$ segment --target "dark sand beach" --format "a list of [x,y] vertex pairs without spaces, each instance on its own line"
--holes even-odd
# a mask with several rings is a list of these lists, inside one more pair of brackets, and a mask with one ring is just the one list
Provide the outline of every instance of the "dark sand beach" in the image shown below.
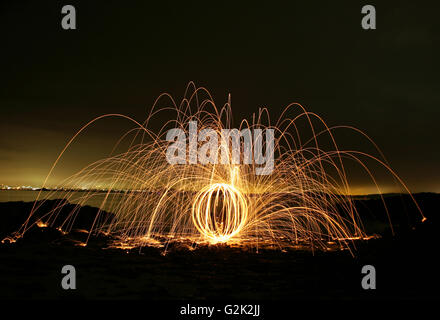
[[[0,275],[0,299],[128,299],[186,301],[220,301],[243,300],[250,301],[306,300],[423,299],[440,297],[437,287],[440,283],[435,260],[438,244],[438,205],[440,196],[436,194],[417,194],[416,198],[428,220],[422,223],[416,220],[417,215],[406,196],[395,195],[387,197],[386,201],[395,222],[395,236],[391,235],[390,230],[385,228],[380,238],[354,242],[353,255],[347,250],[326,252],[301,249],[282,251],[269,249],[251,250],[244,248],[233,248],[226,245],[202,246],[192,250],[175,245],[169,247],[165,256],[161,249],[145,247],[128,250],[116,249],[106,249],[109,239],[104,236],[92,237],[85,248],[74,244],[84,240],[86,235],[81,232],[63,234],[52,228],[33,228],[21,239],[14,243],[4,243],[0,245]],[[33,203],[17,202],[0,203],[1,234],[3,238],[18,228],[29,212]],[[380,215],[381,202],[373,197],[355,201],[367,225],[383,225],[386,221]],[[66,290],[61,289],[61,267],[68,264],[75,266],[77,274],[77,290]],[[368,264],[377,269],[377,290],[363,290],[361,286],[361,267]],[[86,206],[77,222],[87,224],[96,209]]]

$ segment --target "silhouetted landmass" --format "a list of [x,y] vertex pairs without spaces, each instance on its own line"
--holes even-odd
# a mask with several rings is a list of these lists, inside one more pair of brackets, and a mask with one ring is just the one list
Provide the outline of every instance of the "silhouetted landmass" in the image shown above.
[[[422,224],[420,214],[408,195],[386,195],[385,200],[394,228],[395,236],[388,225],[388,218],[381,199],[375,196],[357,199],[355,203],[368,231],[380,232],[382,238],[355,242],[354,257],[347,251],[330,252],[303,250],[263,250],[259,251],[229,247],[225,245],[198,247],[195,251],[172,245],[165,256],[161,250],[150,247],[130,250],[104,249],[109,240],[106,236],[92,237],[86,247],[76,246],[88,236],[80,230],[87,229],[97,212],[96,208],[82,207],[78,214],[72,233],[64,234],[53,228],[33,228],[15,243],[0,245],[0,298],[33,299],[58,298],[173,300],[213,300],[230,301],[234,299],[260,300],[345,299],[416,299],[439,298],[439,275],[435,262],[439,243],[438,236],[440,194],[416,194],[416,199],[427,220]],[[0,203],[0,233],[2,238],[19,228],[28,215],[34,203]],[[66,291],[61,289],[61,267],[67,264],[74,265],[77,271],[77,290]],[[377,271],[377,289],[366,291],[361,288],[361,267],[367,264],[375,266]],[[76,206],[68,203],[60,214],[60,219]],[[49,200],[45,205],[52,209],[54,202]],[[111,214],[103,212],[102,216],[111,219]]]

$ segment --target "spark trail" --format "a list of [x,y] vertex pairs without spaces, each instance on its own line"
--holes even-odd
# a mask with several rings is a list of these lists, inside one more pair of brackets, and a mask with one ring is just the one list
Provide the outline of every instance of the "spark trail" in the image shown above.
[[[67,192],[65,199],[43,214],[38,223],[56,227],[65,232],[70,231],[81,207],[100,194],[102,199],[94,220],[88,230],[89,237],[101,233],[110,234],[117,239],[112,245],[125,248],[151,245],[165,247],[172,241],[188,242],[192,248],[201,243],[225,243],[256,248],[263,246],[282,248],[298,246],[326,249],[329,243],[335,243],[342,249],[349,248],[353,240],[368,238],[353,202],[345,162],[353,162],[370,177],[380,194],[380,187],[366,162],[373,161],[383,166],[398,183],[409,193],[404,183],[390,167],[380,151],[370,138],[357,129],[348,127],[328,127],[325,121],[296,102],[288,105],[278,120],[272,124],[268,109],[260,109],[250,121],[242,119],[238,129],[272,129],[275,133],[274,149],[275,155],[273,173],[266,175],[255,175],[256,163],[245,163],[241,152],[239,162],[201,164],[197,163],[170,165],[165,159],[170,142],[165,139],[168,129],[177,128],[187,131],[189,122],[197,122],[199,131],[206,129],[214,130],[220,135],[223,129],[232,129],[232,112],[230,100],[218,108],[207,89],[196,87],[191,81],[182,100],[178,103],[168,94],[162,94],[155,102],[146,120],[142,124],[124,115],[112,114],[104,115],[92,120],[80,129],[67,144],[53,165],[45,181],[44,186],[69,147],[86,128],[109,117],[118,117],[134,122],[135,129],[128,131],[116,144],[115,149],[125,139],[130,139],[130,144],[126,151],[111,155],[89,165],[62,182],[58,187],[73,190],[85,184],[106,186],[106,192],[86,189],[76,201],[78,205],[67,217],[60,219],[60,213],[67,201],[73,199],[75,191]],[[334,136],[334,131],[348,129],[377,148],[378,157],[357,150],[344,150],[339,147]],[[44,202],[36,202],[28,219],[13,237],[20,238],[36,223],[32,219]],[[156,133],[149,127],[159,119],[170,119]],[[218,152],[232,160],[234,150],[226,150],[220,146]],[[113,217],[104,219],[101,214],[103,210],[113,213]],[[244,149],[244,143],[240,140],[240,151]],[[204,141],[197,141],[197,148],[202,145]],[[186,149],[184,157],[191,156]]]

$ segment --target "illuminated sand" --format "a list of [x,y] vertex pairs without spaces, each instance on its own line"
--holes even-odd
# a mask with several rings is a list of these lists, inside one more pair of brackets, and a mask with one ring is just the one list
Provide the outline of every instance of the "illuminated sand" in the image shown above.
[[[87,231],[82,229],[90,224],[96,214],[96,208],[88,207],[81,208],[70,233],[63,233],[48,226],[34,227],[15,243],[0,245],[2,283],[7,290],[1,290],[0,297],[5,299],[77,297],[95,299],[123,299],[132,298],[152,301],[159,300],[205,299],[224,300],[228,303],[231,299],[298,300],[311,299],[315,305],[317,300],[342,299],[379,299],[402,298],[423,299],[438,297],[438,271],[435,253],[438,247],[438,209],[440,194],[414,194],[415,198],[428,218],[427,222],[420,223],[416,206],[408,195],[385,195],[385,200],[394,223],[397,236],[392,236],[383,205],[380,197],[354,197],[353,202],[369,234],[375,231],[369,224],[371,211],[382,217],[379,222],[386,228],[381,232],[382,238],[365,241],[359,240],[354,241],[356,259],[352,258],[350,252],[340,250],[336,244],[329,250],[315,250],[312,255],[309,243],[297,246],[287,246],[282,251],[273,246],[261,246],[258,251],[242,242],[236,245],[230,241],[220,244],[201,244],[194,248],[191,242],[160,240],[162,247],[145,246],[141,248],[109,249],[115,238],[101,234],[90,238],[86,247],[81,245],[88,237]],[[33,203],[0,203],[0,236],[4,236],[17,229],[30,211]],[[361,267],[369,263],[380,268],[380,289],[372,293],[360,289]],[[60,289],[60,266],[70,263],[82,271],[78,273],[78,290],[68,292]],[[48,200],[33,217],[38,220],[40,214],[56,205],[54,200]],[[65,205],[60,214],[68,214],[75,205]],[[402,213],[406,209],[414,219],[410,221]]]

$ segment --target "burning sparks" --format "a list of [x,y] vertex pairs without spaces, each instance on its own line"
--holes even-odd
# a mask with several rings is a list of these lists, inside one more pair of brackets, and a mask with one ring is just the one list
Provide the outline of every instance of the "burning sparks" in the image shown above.
[[39,228],[44,228],[48,227],[47,223],[42,222],[44,221],[38,220],[36,224]]
[[[145,122],[140,123],[124,115],[103,115],[89,122],[74,135],[59,156],[48,175],[46,182],[66,150],[85,128],[106,117],[121,117],[136,123],[136,130],[130,131],[120,139],[133,135],[129,149],[93,163],[64,181],[60,188],[78,189],[85,184],[107,186],[106,192],[85,189],[75,201],[79,205],[62,219],[60,213],[69,199],[72,203],[76,191],[71,191],[48,213],[44,212],[38,226],[55,225],[65,231],[70,231],[78,214],[78,208],[98,197],[100,201],[99,209],[89,228],[88,237],[98,234],[112,235],[116,239],[113,246],[124,249],[149,245],[165,247],[172,242],[191,243],[190,248],[200,243],[219,243],[255,247],[268,245],[280,248],[303,246],[328,250],[329,245],[347,248],[353,239],[368,239],[352,199],[345,162],[351,160],[375,180],[365,160],[379,162],[409,192],[404,184],[388,166],[385,159],[357,151],[343,151],[337,144],[332,132],[338,128],[329,128],[319,116],[307,111],[299,104],[290,104],[275,124],[271,123],[267,109],[260,110],[251,121],[242,120],[238,130],[263,130],[274,133],[273,149],[275,154],[271,175],[254,174],[262,163],[246,161],[242,150],[255,146],[235,141],[238,150],[214,144],[207,148],[208,138],[190,142],[191,148],[199,150],[197,156],[184,149],[181,157],[190,159],[201,155],[200,150],[206,152],[203,156],[208,159],[212,153],[234,161],[200,163],[196,162],[169,164],[166,159],[169,154],[167,132],[174,128],[187,132],[191,123],[197,122],[199,131],[208,129],[219,134],[232,128],[232,114],[230,101],[220,108],[216,106],[208,91],[190,83],[184,98],[178,106],[168,94],[160,95]],[[148,128],[158,113],[175,113],[161,117],[169,119],[157,133]],[[21,236],[32,226],[31,217],[41,210],[42,202],[36,202],[29,218],[17,234]],[[169,104],[158,109],[159,100],[169,98]],[[102,215],[103,211],[113,213],[111,217]]]

